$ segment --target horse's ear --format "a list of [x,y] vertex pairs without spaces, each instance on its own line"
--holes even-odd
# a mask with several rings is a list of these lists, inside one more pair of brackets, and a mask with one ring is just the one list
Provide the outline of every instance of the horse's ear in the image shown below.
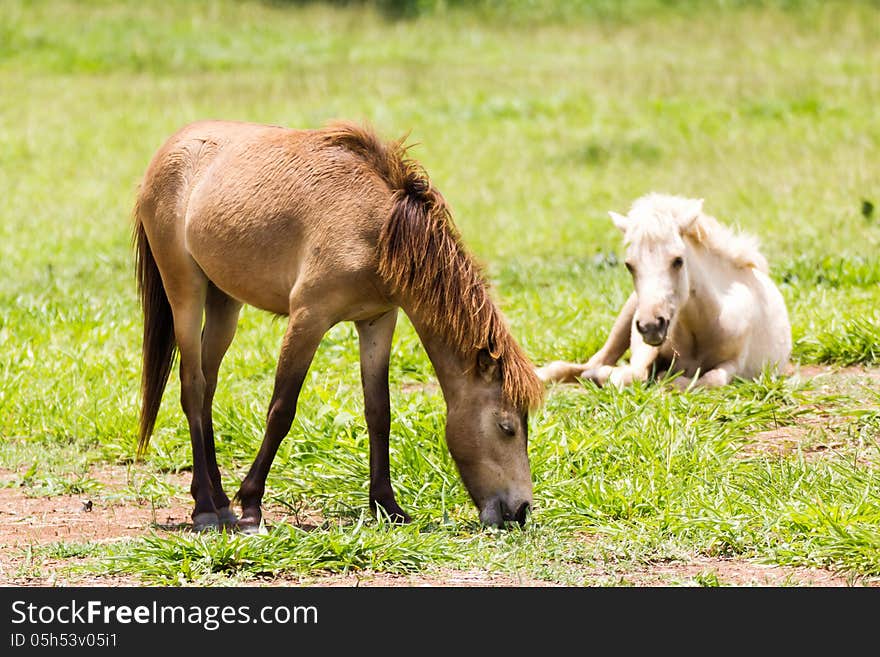
[[614,224],[621,232],[626,233],[629,226],[630,221],[628,217],[620,214],[613,211],[609,211],[609,215],[614,223]]
[[689,200],[680,219],[681,230],[686,233],[693,225],[702,213],[704,198]]
[[479,375],[488,383],[496,382],[500,377],[500,367],[497,358],[492,356],[488,349],[483,348],[478,351],[477,358],[477,368]]

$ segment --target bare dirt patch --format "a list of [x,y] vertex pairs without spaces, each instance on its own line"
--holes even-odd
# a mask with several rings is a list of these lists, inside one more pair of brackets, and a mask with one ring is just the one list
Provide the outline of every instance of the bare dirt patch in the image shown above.
[[654,564],[648,569],[630,571],[620,575],[621,582],[636,586],[649,587],[679,585],[699,586],[716,583],[721,586],[742,586],[775,587],[789,586],[802,587],[841,587],[859,584],[829,571],[816,568],[803,568],[761,564],[742,559],[729,559],[700,557],[685,563],[668,563]]
[[[25,586],[69,585],[124,585],[137,586],[140,582],[132,577],[92,577],[73,573],[71,568],[83,562],[82,556],[67,559],[46,557],[46,547],[56,545],[63,551],[63,545],[82,546],[91,543],[106,543],[143,535],[154,529],[180,529],[189,523],[189,509],[184,500],[174,500],[170,506],[157,508],[146,502],[120,496],[127,483],[127,470],[123,467],[108,466],[90,471],[90,477],[104,485],[99,494],[90,493],[47,496],[31,496],[28,488],[16,484],[20,473],[5,471],[0,476],[0,514],[0,582],[6,585]],[[165,475],[184,492],[189,487],[185,475]]]
[[751,444],[746,446],[744,454],[763,452],[785,456],[799,449],[806,459],[818,458],[826,453],[846,446],[845,427],[852,420],[848,415],[832,413],[827,405],[828,396],[838,395],[844,398],[862,399],[873,396],[873,392],[880,384],[880,368],[868,368],[860,366],[841,367],[818,365],[802,365],[795,368],[792,376],[804,380],[809,380],[813,387],[812,394],[818,401],[807,406],[806,413],[797,417],[794,423],[757,433],[752,438]]
[[796,366],[794,374],[806,378],[814,378],[822,376],[835,375],[839,377],[852,377],[863,378],[874,381],[880,381],[880,368],[874,367],[868,367],[860,365],[846,366],[820,365],[805,364]]
[[[0,518],[4,524],[0,548],[70,541],[81,543],[92,541],[97,542],[141,535],[150,528],[156,526],[176,528],[185,526],[189,520],[187,507],[181,502],[165,508],[155,508],[143,501],[129,500],[125,502],[115,502],[104,494],[87,494],[31,497],[23,486],[0,488]],[[106,490],[111,491],[118,484],[119,472],[114,467],[91,473],[92,477],[104,483]],[[180,481],[181,489],[185,490],[187,485]]]

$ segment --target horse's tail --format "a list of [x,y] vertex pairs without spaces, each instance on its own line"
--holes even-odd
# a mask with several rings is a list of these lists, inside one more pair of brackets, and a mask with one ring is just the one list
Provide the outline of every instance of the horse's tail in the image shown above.
[[136,258],[136,278],[144,319],[142,353],[141,406],[139,426],[137,455],[138,459],[145,453],[153,430],[164,390],[170,374],[176,350],[171,309],[140,215],[140,203],[137,203],[134,214],[133,242]]

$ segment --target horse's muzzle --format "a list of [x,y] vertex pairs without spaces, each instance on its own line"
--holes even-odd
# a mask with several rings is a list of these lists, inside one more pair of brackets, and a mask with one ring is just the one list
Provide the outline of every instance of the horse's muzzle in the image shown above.
[[509,522],[514,522],[518,523],[520,527],[524,526],[530,511],[530,503],[527,501],[521,502],[515,510],[509,509],[502,499],[497,497],[488,501],[480,513],[480,520],[484,525],[493,527],[502,528]]
[[665,341],[669,325],[669,320],[664,317],[658,317],[652,322],[643,323],[637,320],[636,323],[636,328],[642,337],[645,343],[651,346],[659,346]]

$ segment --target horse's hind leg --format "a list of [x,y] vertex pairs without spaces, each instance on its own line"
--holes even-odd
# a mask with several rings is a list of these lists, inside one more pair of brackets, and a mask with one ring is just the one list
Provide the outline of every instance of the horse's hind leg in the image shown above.
[[410,517],[396,502],[390,478],[389,440],[390,430],[390,401],[388,381],[390,351],[397,318],[396,309],[374,319],[356,322],[359,338],[361,377],[364,394],[365,414],[370,440],[370,505],[373,512],[386,513],[393,522],[410,522]]
[[258,453],[236,496],[241,504],[242,514],[236,526],[247,533],[259,530],[262,517],[261,504],[267,476],[281,442],[289,431],[295,416],[298,397],[307,372],[324,333],[332,326],[333,322],[317,315],[301,307],[291,311],[286,332],[283,338],[277,367],[273,394],[269,407],[265,434]]
[[221,526],[233,526],[236,522],[235,514],[231,511],[229,499],[223,490],[220,472],[217,464],[212,416],[212,404],[217,385],[220,364],[234,337],[242,304],[221,291],[212,284],[208,285],[205,307],[205,320],[201,341],[202,370],[205,378],[205,388],[202,413],[202,420],[206,461],[212,489],[212,497]]
[[202,272],[193,262],[191,267],[178,270],[166,286],[174,320],[174,332],[180,355],[181,406],[188,422],[191,440],[193,464],[191,491],[195,503],[192,514],[194,531],[219,527],[217,511],[213,499],[205,441],[205,430],[203,417],[206,383],[202,367],[201,329],[208,283]]

